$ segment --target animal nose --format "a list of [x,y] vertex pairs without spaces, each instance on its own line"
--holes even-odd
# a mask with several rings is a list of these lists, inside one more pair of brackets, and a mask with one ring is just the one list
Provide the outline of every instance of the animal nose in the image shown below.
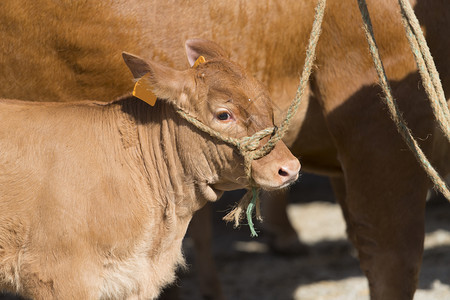
[[251,174],[255,183],[264,189],[269,190],[273,190],[286,187],[298,179],[298,173],[300,169],[300,163],[296,157],[290,152],[284,143],[280,140],[271,152],[262,158],[252,161],[252,165]]
[[279,179],[281,180],[282,184],[290,183],[296,180],[297,180],[300,169],[300,162],[296,159],[292,159],[285,163],[280,167],[278,171]]

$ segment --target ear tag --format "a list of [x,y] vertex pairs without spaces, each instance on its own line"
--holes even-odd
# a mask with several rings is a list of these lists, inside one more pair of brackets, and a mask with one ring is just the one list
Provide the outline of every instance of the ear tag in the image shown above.
[[155,94],[152,91],[152,87],[151,87],[146,79],[148,78],[150,74],[148,73],[145,75],[136,82],[132,95],[142,100],[152,106],[154,106],[156,102],[157,98]]
[[205,58],[203,56],[199,56],[192,67],[193,69],[194,67],[194,69],[198,67],[198,65],[202,64],[206,62]]

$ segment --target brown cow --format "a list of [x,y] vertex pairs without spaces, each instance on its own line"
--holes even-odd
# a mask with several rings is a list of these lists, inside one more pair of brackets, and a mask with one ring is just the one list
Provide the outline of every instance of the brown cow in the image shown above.
[[[144,75],[159,100],[154,108],[131,96],[111,102],[40,103],[12,100],[0,100],[0,117],[2,124],[0,131],[0,289],[16,292],[33,299],[124,299],[132,296],[142,299],[156,298],[162,286],[173,280],[175,267],[183,264],[181,242],[194,212],[210,201],[216,201],[224,191],[248,186],[249,182],[244,173],[243,160],[234,147],[217,140],[189,124],[175,112],[174,105],[188,111],[204,123],[224,134],[239,138],[273,126],[273,113],[268,93],[261,83],[246,74],[244,70],[226,58],[222,49],[210,41],[192,40],[186,43],[188,59],[193,63],[201,54],[208,60],[194,69],[180,71],[127,54],[123,58],[137,80]],[[268,155],[252,162],[252,178],[261,187],[271,189],[287,186],[297,179],[300,165],[281,140]]]
[[[60,6],[49,0],[24,1],[7,0],[0,3],[0,38],[3,42],[0,60],[0,94],[24,99],[34,94],[36,99],[74,99],[87,98],[110,99],[129,88],[125,70],[119,68],[119,51],[126,49],[150,58],[155,57],[175,67],[184,62],[184,53],[178,49],[187,36],[195,36],[214,39],[230,51],[231,57],[249,69],[268,85],[275,102],[275,123],[279,122],[295,93],[304,59],[305,47],[313,19],[314,0],[295,1],[251,0],[231,4],[227,1],[130,1],[120,0],[106,5],[103,1],[89,0],[78,3],[62,0]],[[329,176],[347,221],[349,235],[360,254],[361,267],[368,276],[372,299],[412,299],[415,290],[423,250],[425,193],[431,184],[400,138],[379,99],[380,91],[364,37],[356,1],[329,0],[324,19],[323,32],[318,45],[316,66],[310,86],[310,91],[302,103],[296,122],[285,140],[301,160],[305,170]],[[427,154],[443,175],[450,171],[449,147],[435,127],[400,20],[399,10],[395,0],[367,0],[376,37],[395,96],[406,119]],[[447,94],[450,89],[450,39],[448,33],[450,26],[450,2],[446,0],[411,0],[425,33]],[[38,72],[42,75],[38,78],[29,76]],[[107,72],[111,77],[97,76]],[[287,222],[279,222],[282,229]]]

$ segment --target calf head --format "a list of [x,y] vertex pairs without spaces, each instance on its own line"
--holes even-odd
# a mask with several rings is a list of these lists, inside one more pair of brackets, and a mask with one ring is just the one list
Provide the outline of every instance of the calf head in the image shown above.
[[[166,101],[187,112],[196,119],[226,137],[239,138],[252,135],[256,132],[267,128],[274,127],[272,104],[267,89],[258,81],[237,64],[230,61],[225,51],[216,44],[210,41],[198,39],[194,39],[186,41],[186,53],[191,69],[180,71],[125,53],[123,55],[125,61],[136,79],[143,78],[160,101]],[[196,137],[186,134],[179,137],[177,141],[185,146],[190,143],[190,149],[185,147],[183,153],[178,153],[186,159],[198,164],[189,168],[203,174],[204,180],[215,190],[223,191],[246,187],[250,185],[249,179],[244,175],[243,159],[235,147],[212,137],[182,120],[180,124],[189,128],[191,132],[195,132]],[[262,188],[271,190],[284,187],[295,181],[298,177],[300,164],[287,148],[284,143],[280,140],[269,154],[251,162],[251,173],[253,181]],[[198,159],[206,155],[204,162],[207,172],[198,163]],[[207,60],[200,64],[196,63],[201,55]],[[269,137],[267,137],[260,142],[261,147]]]

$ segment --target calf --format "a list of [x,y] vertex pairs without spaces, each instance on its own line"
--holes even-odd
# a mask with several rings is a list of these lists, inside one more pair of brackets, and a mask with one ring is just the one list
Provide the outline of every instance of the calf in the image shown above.
[[[63,101],[91,98],[102,100],[114,99],[130,87],[126,68],[120,68],[119,49],[129,49],[163,61],[172,66],[183,66],[185,55],[180,46],[187,36],[214,39],[226,48],[233,57],[268,85],[275,104],[274,112],[276,123],[283,117],[295,94],[305,55],[305,49],[314,16],[315,0],[289,1],[252,0],[231,2],[223,0],[209,1],[197,0],[174,2],[129,0],[103,1],[98,0],[70,1],[34,0],[2,0],[0,6],[0,96],[24,99]],[[425,199],[430,182],[398,134],[379,98],[381,92],[368,50],[356,1],[329,0],[327,4],[321,36],[317,46],[316,63],[309,90],[302,101],[299,112],[284,140],[296,156],[301,157],[303,170],[329,176],[346,220],[349,236],[358,251],[362,270],[367,274],[372,299],[412,299],[416,287],[423,251]],[[394,95],[399,101],[400,109],[427,156],[443,175],[450,173],[450,146],[436,129],[405,34],[396,0],[367,0],[378,45]],[[450,92],[450,34],[450,0],[411,0],[437,66],[447,99]],[[284,208],[279,204],[287,201],[277,193],[275,201],[261,201],[269,205],[264,214],[266,227],[277,236],[273,244],[279,249],[297,238],[297,234],[289,224]],[[205,292],[209,296],[218,294],[210,290]],[[206,237],[203,231],[197,238]],[[30,76],[39,72],[40,76]]]
[[[249,181],[244,174],[243,159],[234,147],[219,141],[198,129],[177,115],[175,107],[181,107],[202,122],[225,135],[239,138],[273,126],[273,114],[268,93],[261,83],[246,74],[244,70],[227,59],[223,50],[214,43],[202,40],[193,40],[186,44],[188,60],[192,63],[201,55],[208,60],[195,68],[180,71],[127,54],[122,56],[136,79],[144,76],[158,100],[154,108],[131,95],[112,102],[40,103],[11,100],[0,100],[0,152],[0,289],[11,291],[36,299],[156,298],[162,286],[173,281],[175,268],[183,263],[181,242],[194,212],[210,201],[216,201],[224,191],[249,186]],[[267,156],[252,162],[252,178],[260,187],[272,189],[288,185],[297,179],[300,163],[280,141]]]

